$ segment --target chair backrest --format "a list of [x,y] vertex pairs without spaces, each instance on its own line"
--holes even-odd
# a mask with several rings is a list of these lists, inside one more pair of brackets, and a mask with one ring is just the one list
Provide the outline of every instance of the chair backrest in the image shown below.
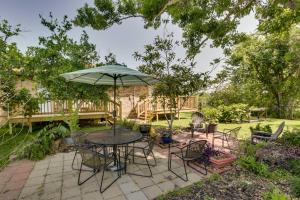
[[188,146],[187,147],[186,153],[185,157],[190,158],[197,158],[201,156],[205,148],[205,146],[207,142],[206,140],[200,140],[198,141],[190,141]]
[[276,129],[276,133],[275,131],[273,135],[272,135],[270,140],[273,141],[277,140],[277,139],[283,131],[285,124],[285,122],[282,122],[279,126],[277,130]]
[[151,153],[153,149],[155,144],[155,140],[152,138],[151,137],[148,141],[148,145],[145,150],[145,153],[147,156]]
[[239,131],[240,131],[241,127],[238,127],[231,129],[229,133],[231,138],[237,139]]
[[192,123],[195,128],[201,127],[200,126],[200,125],[204,120],[204,114],[200,112],[194,112],[192,115]]
[[93,169],[99,169],[104,161],[103,162],[103,157],[100,157],[97,152],[94,151],[88,148],[83,147],[79,147],[78,150],[78,152],[81,156],[82,160],[82,164],[89,167]]
[[85,143],[85,137],[86,133],[81,131],[75,131],[77,132],[73,132],[71,135],[71,139],[72,138],[75,144],[80,144]]

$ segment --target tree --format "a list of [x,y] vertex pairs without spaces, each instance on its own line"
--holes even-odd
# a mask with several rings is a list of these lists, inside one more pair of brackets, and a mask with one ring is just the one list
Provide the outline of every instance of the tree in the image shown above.
[[268,34],[265,36],[252,36],[246,41],[236,46],[231,55],[228,63],[231,64],[236,72],[241,71],[240,75],[247,78],[260,83],[262,87],[262,89],[272,97],[273,102],[276,102],[276,112],[278,117],[287,117],[290,111],[289,108],[293,108],[296,99],[300,92],[300,66],[299,62],[300,56],[300,29],[296,27],[292,28],[292,29],[280,32],[276,32]]
[[41,16],[40,16],[42,25],[49,29],[51,35],[47,36],[43,36],[39,37],[39,47],[30,47],[27,52],[28,60],[27,69],[26,67],[27,74],[32,75],[32,79],[39,84],[39,87],[43,88],[43,97],[48,99],[57,100],[89,100],[97,103],[100,100],[108,100],[108,96],[105,94],[107,87],[98,85],[92,86],[83,83],[67,82],[59,75],[63,73],[97,66],[99,63],[99,57],[96,51],[95,45],[89,42],[89,37],[84,31],[79,42],[75,41],[67,35],[72,28],[72,24],[66,15],[60,24],[57,19],[55,19],[50,12],[49,21]]
[[22,72],[24,64],[24,57],[17,47],[16,43],[8,41],[14,36],[18,36],[21,31],[20,25],[14,26],[16,27],[11,26],[7,20],[2,20],[0,23],[0,108],[4,109],[10,114],[15,111],[19,108],[24,108],[20,110],[26,116],[31,116],[34,111],[38,109],[37,99],[30,94],[29,90],[24,88],[16,89],[16,85],[18,80],[22,79]]
[[[157,77],[160,81],[154,86],[153,95],[156,100],[159,100],[163,107],[166,118],[170,129],[173,127],[174,116],[180,111],[185,102],[181,102],[181,105],[177,106],[177,101],[178,97],[182,96],[186,98],[197,92],[204,87],[207,77],[205,73],[194,73],[193,70],[196,63],[188,59],[181,59],[176,57],[175,48],[180,45],[178,41],[174,41],[172,33],[163,38],[157,36],[152,44],[145,45],[145,50],[143,54],[136,52],[134,54],[135,59],[144,63],[139,66],[139,70],[147,74]],[[167,117],[166,113],[171,113],[170,118]]]
[[78,14],[74,20],[74,24],[84,27],[89,26],[96,30],[103,30],[108,28],[115,24],[120,24],[125,20],[138,17],[143,19],[145,23],[145,27],[152,27],[156,28],[160,26],[163,20],[162,19],[170,16],[173,23],[177,24],[183,30],[184,44],[190,57],[193,57],[200,52],[201,48],[205,46],[208,40],[213,40],[212,46],[221,47],[226,49],[236,44],[244,39],[244,33],[238,33],[236,29],[241,19],[252,11],[256,11],[256,17],[259,22],[259,29],[268,32],[273,32],[279,30],[288,29],[293,24],[299,22],[299,18],[300,4],[295,0],[269,0],[265,1],[253,0],[245,0],[241,1],[227,0],[223,1],[217,0],[209,0],[205,1],[193,0],[104,0],[94,0],[94,6],[86,4],[78,10]]

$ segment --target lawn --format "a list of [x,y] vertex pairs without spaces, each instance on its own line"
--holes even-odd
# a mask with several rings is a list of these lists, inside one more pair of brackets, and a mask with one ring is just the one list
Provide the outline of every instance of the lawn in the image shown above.
[[[230,128],[241,127],[241,129],[239,133],[239,138],[242,138],[241,139],[250,137],[250,126],[255,127],[257,123],[260,123],[264,125],[269,124],[274,132],[282,121],[285,121],[286,125],[285,130],[290,129],[296,128],[300,129],[300,120],[293,120],[279,119],[269,118],[266,120],[258,122],[244,123],[232,123],[228,124],[220,123],[218,125],[218,130],[222,131],[222,130],[226,128]],[[191,113],[181,113],[180,120],[175,120],[174,123],[174,128],[177,129],[188,127],[190,122],[191,122]],[[160,120],[157,122],[152,122],[152,125],[159,127],[165,127],[168,125],[166,120]]]

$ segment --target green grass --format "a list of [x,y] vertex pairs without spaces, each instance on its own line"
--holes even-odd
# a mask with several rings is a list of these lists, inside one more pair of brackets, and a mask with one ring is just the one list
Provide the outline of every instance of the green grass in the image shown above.
[[[296,128],[300,129],[300,120],[291,120],[281,119],[267,118],[269,119],[260,122],[242,123],[232,123],[228,124],[220,123],[218,125],[218,130],[222,131],[223,129],[228,128],[234,128],[240,126],[241,128],[240,132],[239,133],[239,138],[243,138],[244,139],[250,137],[250,126],[255,127],[257,123],[260,123],[264,125],[269,124],[272,128],[273,132],[274,131],[278,128],[279,124],[283,121],[285,121],[286,125],[285,130],[289,129],[290,130],[294,128]],[[177,129],[184,128],[188,127],[190,122],[191,122],[191,113],[181,113],[180,118],[180,120],[174,120],[174,128]],[[167,127],[168,125],[166,120],[159,120],[158,122],[154,121],[153,123],[152,121],[152,125],[159,127]]]

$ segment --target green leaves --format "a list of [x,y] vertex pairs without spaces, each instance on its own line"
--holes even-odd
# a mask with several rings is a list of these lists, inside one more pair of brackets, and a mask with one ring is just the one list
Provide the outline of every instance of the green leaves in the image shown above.
[[[165,110],[169,110],[169,113],[174,113],[174,116],[182,107],[185,102],[181,102],[178,106],[176,99],[180,96],[187,97],[197,92],[205,86],[207,79],[207,75],[203,73],[194,73],[193,68],[194,70],[195,63],[191,60],[187,58],[184,59],[176,57],[175,48],[179,46],[179,42],[173,39],[173,32],[164,38],[158,37],[160,36],[155,37],[153,44],[145,45],[145,51],[142,53],[135,52],[134,55],[135,59],[143,63],[139,66],[139,70],[143,72],[151,75],[158,78],[160,80],[154,87],[152,95],[157,99],[158,99],[163,106]],[[173,116],[171,116],[170,120],[167,118],[170,128],[172,128]]]

